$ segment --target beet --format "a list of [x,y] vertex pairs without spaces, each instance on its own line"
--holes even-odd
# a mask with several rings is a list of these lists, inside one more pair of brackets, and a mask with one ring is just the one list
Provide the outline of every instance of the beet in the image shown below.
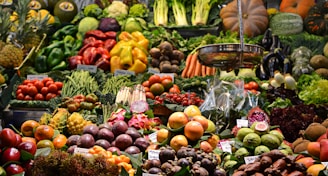
[[72,135],[68,137],[66,144],[68,146],[77,145],[78,140],[79,142],[80,135]]
[[103,128],[99,130],[97,134],[97,139],[104,139],[108,141],[108,142],[112,142],[114,139],[115,138],[113,132],[110,130],[106,128]]
[[133,141],[131,137],[132,136],[130,136],[126,134],[120,134],[115,140],[115,146],[121,150],[124,150],[128,147],[132,145]]
[[141,135],[138,130],[132,127],[129,127],[127,131],[124,133],[130,135],[132,138],[134,142],[137,138],[141,137]]
[[102,148],[106,149],[110,147],[111,145],[107,140],[103,139],[98,139],[95,143],[95,145],[101,146]]
[[125,152],[129,154],[137,154],[141,152],[139,148],[135,146],[129,146],[129,147],[125,149]]
[[95,141],[94,137],[90,134],[85,134],[81,135],[77,143],[78,146],[84,148],[89,148],[93,146],[94,146],[95,142]]
[[83,129],[83,134],[90,134],[94,136],[95,138],[99,130],[99,127],[95,124],[88,124],[90,125],[86,125]]
[[109,151],[113,153],[116,152],[119,156],[121,153],[120,149],[114,146],[107,148],[107,151]]
[[120,121],[116,121],[113,125],[112,128],[112,132],[113,132],[115,136],[117,136],[124,133],[128,130],[128,126],[126,122],[121,120],[118,120]]
[[142,152],[144,152],[150,144],[150,142],[146,139],[142,137],[140,137],[136,139],[134,143],[134,145],[138,147]]

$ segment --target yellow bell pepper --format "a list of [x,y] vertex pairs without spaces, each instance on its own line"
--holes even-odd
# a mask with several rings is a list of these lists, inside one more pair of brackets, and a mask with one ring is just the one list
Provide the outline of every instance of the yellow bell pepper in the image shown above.
[[122,45],[122,50],[120,54],[120,60],[121,58],[120,63],[122,68],[126,68],[126,69],[132,66],[133,64],[132,48],[132,46],[130,45],[124,45],[123,47]]
[[149,40],[147,39],[143,39],[145,40],[139,40],[137,43],[141,46],[146,50],[148,50],[149,42]]
[[136,39],[132,34],[128,33],[130,32],[122,31],[119,35],[118,37],[120,41],[128,41],[132,40],[137,41],[137,37]]
[[127,42],[128,44],[129,45],[133,47],[136,47],[143,51],[147,56],[148,54],[148,53],[147,49],[146,49],[137,42],[133,40],[131,40]]
[[133,71],[137,74],[140,73],[142,73],[146,70],[147,66],[147,65],[143,63],[143,62],[139,60],[135,60],[134,64],[129,68],[128,69],[128,70]]
[[120,54],[123,48],[122,46],[127,45],[127,42],[125,41],[121,41],[117,42],[117,44],[111,49],[110,54],[112,56],[120,56]]
[[144,35],[139,31],[135,31],[131,33],[132,36],[137,39],[137,41],[145,40],[146,39]]
[[148,60],[147,56],[142,50],[137,47],[133,47],[132,52],[134,62],[136,60],[141,60],[143,63],[148,64]]
[[113,72],[114,74],[115,70],[122,69],[121,66],[120,62],[121,60],[119,56],[112,56],[110,60],[110,70],[112,74]]

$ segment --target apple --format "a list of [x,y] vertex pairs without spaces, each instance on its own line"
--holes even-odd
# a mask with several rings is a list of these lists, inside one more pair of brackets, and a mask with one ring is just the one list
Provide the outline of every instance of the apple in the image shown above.
[[19,161],[20,159],[20,155],[21,157],[20,151],[18,149],[13,147],[8,147],[10,148],[5,149],[2,154],[1,161],[3,163],[5,163],[9,161]]
[[0,133],[0,142],[2,147],[14,147],[17,143],[17,138],[16,134],[12,129],[8,128],[4,128]]
[[18,146],[18,148],[19,150],[23,150],[32,154],[33,155],[35,155],[37,149],[37,145],[35,143],[27,141],[20,143]]
[[29,176],[27,175],[32,175],[31,171],[32,169],[33,163],[34,165],[34,160],[32,159],[29,160],[22,163],[22,167],[24,168],[25,174],[25,175]]
[[7,175],[11,176],[12,175],[19,174],[23,172],[24,172],[24,171],[23,167],[17,164],[11,163],[13,164],[10,164],[7,166],[5,170],[6,170]]
[[16,143],[14,147],[17,147],[21,142],[22,144],[22,139],[21,135],[20,135],[16,133],[15,135],[16,139]]

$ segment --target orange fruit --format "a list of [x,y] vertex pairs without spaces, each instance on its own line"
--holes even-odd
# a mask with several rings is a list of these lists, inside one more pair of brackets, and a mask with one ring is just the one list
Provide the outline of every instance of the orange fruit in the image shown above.
[[217,146],[220,139],[218,135],[214,134],[206,140],[208,141],[206,142],[209,142],[213,149],[215,149]]
[[318,176],[320,171],[324,169],[325,169],[325,165],[321,164],[315,164],[311,165],[307,170],[307,173],[311,174],[313,176]]
[[163,128],[157,131],[157,142],[161,143],[165,141],[168,137],[169,135],[169,131],[167,129]]
[[152,84],[150,88],[150,92],[152,92],[156,97],[156,95],[160,95],[165,91],[164,86],[160,83],[155,83],[153,84]]
[[36,139],[32,137],[28,137],[24,136],[26,137],[22,137],[22,142],[31,142],[35,144],[37,143]]
[[197,116],[193,116],[191,120],[193,121],[197,121],[198,122],[202,125],[204,130],[206,130],[208,127],[208,122],[207,118],[201,115],[195,115]]
[[189,140],[194,141],[198,140],[199,139],[203,136],[204,132],[203,126],[198,122],[196,121],[190,121],[185,125],[184,130],[184,134]]
[[164,87],[164,88],[167,92],[173,85],[172,79],[165,79],[161,81],[161,83]]
[[34,136],[37,141],[38,141],[42,140],[47,139],[51,140],[54,134],[54,130],[51,126],[47,125],[41,125],[39,126],[35,129]]
[[20,131],[22,132],[23,136],[33,137],[33,133],[34,129],[40,125],[37,121],[33,120],[27,120],[23,122],[21,126]]
[[295,161],[298,163],[302,163],[306,168],[308,168],[314,164],[315,162],[315,160],[311,157],[305,157],[301,158]]
[[213,151],[213,149],[210,143],[206,141],[202,141],[200,144],[200,149],[206,153],[209,153]]
[[308,153],[316,157],[320,157],[320,142],[310,142],[309,144],[308,142],[307,149]]
[[160,83],[161,81],[161,77],[159,75],[153,74],[155,75],[151,75],[148,80],[149,84],[149,86],[153,85],[155,83]]
[[194,105],[190,105],[188,106],[184,109],[184,113],[190,118],[196,116],[201,116],[201,112],[199,108],[197,107],[199,106]]
[[62,134],[58,134],[52,141],[54,146],[56,149],[60,149],[65,146],[67,141],[67,137],[66,136]]
[[45,139],[43,140],[41,140],[37,142],[37,146],[38,150],[40,148],[47,148],[47,147],[51,149],[54,149],[54,145],[51,140]]
[[170,146],[176,151],[178,151],[181,147],[186,146],[188,145],[188,141],[186,137],[183,135],[177,135],[173,137],[170,142]]
[[177,129],[182,127],[187,124],[189,120],[186,114],[182,112],[175,112],[171,114],[168,119],[168,126],[173,129]]

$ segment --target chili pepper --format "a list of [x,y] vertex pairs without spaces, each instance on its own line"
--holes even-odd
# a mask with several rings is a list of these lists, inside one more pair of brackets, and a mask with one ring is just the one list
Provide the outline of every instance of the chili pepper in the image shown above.
[[83,109],[88,110],[92,110],[94,108],[94,104],[89,102],[81,102],[80,104],[80,108]]
[[104,48],[105,48],[109,51],[113,50],[112,49],[116,44],[117,43],[116,40],[112,39],[109,39],[105,40],[104,44]]
[[148,64],[148,60],[147,56],[143,51],[136,47],[135,46],[132,50],[133,59],[134,61],[137,60],[141,60],[143,63]]
[[107,39],[112,39],[116,40],[117,34],[115,31],[107,31],[108,32],[105,32],[106,37],[107,35]]
[[110,61],[107,59],[102,57],[98,59],[94,65],[103,70],[106,71],[110,70],[111,64],[110,66]]
[[129,68],[128,69],[128,70],[133,71],[137,74],[140,73],[142,73],[146,70],[147,66],[147,65],[143,63],[143,62],[139,60],[135,60],[134,64]]
[[114,73],[116,69],[117,70],[122,69],[122,68],[120,64],[120,57],[118,56],[112,56],[110,60],[110,69],[111,73]]
[[44,72],[48,71],[47,64],[47,57],[44,55],[38,55],[35,59],[35,67],[36,71],[40,73],[44,73]]
[[68,61],[69,63],[69,69],[73,70],[73,69],[77,68],[77,65],[82,64],[82,61],[83,57],[84,56],[77,55],[69,57]]
[[89,47],[84,51],[82,56],[83,56],[82,64],[89,65],[93,65],[96,60],[97,54],[96,47]]
[[96,103],[98,100],[97,94],[96,96],[94,93],[91,93],[85,96],[86,100],[85,101],[93,103]]
[[51,68],[59,64],[64,58],[64,54],[61,48],[53,48],[53,49],[49,54],[47,58],[47,64],[49,68]]
[[128,32],[124,31],[122,31],[119,35],[118,37],[120,41],[128,41],[132,40],[137,41],[137,39]]
[[55,48],[62,48],[64,45],[64,41],[55,41],[57,42],[52,42],[51,44],[44,48],[44,50],[43,54],[47,56],[49,55],[51,51]]
[[126,46],[121,46],[123,47],[121,52],[120,55],[120,59],[121,59],[120,63],[122,67],[127,69],[128,68],[132,66],[133,64],[132,48],[132,46],[128,45],[124,45]]
[[50,70],[63,70],[67,69],[67,65],[66,61],[62,60],[59,64],[51,68],[53,69]]
[[92,47],[103,47],[104,43],[104,42],[100,40],[96,40],[93,42],[89,43],[85,45],[79,50],[78,55],[82,55],[87,48]]
[[76,25],[67,25],[63,27],[58,30],[52,35],[52,39],[55,40],[61,40],[65,37],[63,36],[70,35],[75,35],[77,33],[78,29]]
[[99,40],[103,40],[107,39],[107,37],[104,32],[103,32],[100,30],[91,30],[87,32],[86,32],[84,36],[84,37],[88,38],[86,37],[94,37]]

